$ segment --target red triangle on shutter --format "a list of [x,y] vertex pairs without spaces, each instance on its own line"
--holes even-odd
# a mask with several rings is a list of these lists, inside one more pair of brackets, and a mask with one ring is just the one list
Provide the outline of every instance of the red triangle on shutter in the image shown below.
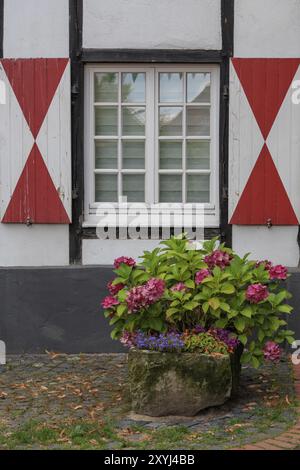
[[20,177],[2,221],[4,223],[23,223],[30,222],[38,224],[69,224],[70,221],[43,159],[39,150],[35,143],[30,154]]
[[249,59],[233,58],[232,62],[246,95],[252,110],[265,140],[266,140],[289,88],[300,64],[300,59]]
[[265,144],[252,171],[229,224],[244,225],[266,225],[269,218],[273,225],[300,225],[290,201],[267,146]]
[[28,124],[35,139],[36,139],[54,96],[69,59],[2,59],[1,62]]

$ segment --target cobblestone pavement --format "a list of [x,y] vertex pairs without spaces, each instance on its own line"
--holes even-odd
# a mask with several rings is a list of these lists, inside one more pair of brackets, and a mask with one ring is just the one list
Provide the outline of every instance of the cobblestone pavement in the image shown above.
[[[103,422],[108,419],[121,434],[130,429],[138,429],[136,440],[133,430],[129,442],[139,442],[141,434],[162,430],[167,426],[185,426],[189,448],[224,448],[252,442],[281,433],[295,421],[296,412],[293,404],[294,394],[291,367],[285,360],[274,366],[264,366],[258,370],[243,367],[239,396],[220,407],[206,410],[193,418],[149,418],[130,414],[129,394],[126,382],[127,371],[126,354],[70,355],[50,353],[46,355],[10,356],[6,366],[0,366],[0,435],[3,428],[12,432],[32,419],[50,425],[57,422],[70,423],[78,421],[92,421]],[[108,442],[108,448],[118,447],[118,443]],[[186,441],[181,443],[183,449]],[[205,437],[201,443],[201,436]]]

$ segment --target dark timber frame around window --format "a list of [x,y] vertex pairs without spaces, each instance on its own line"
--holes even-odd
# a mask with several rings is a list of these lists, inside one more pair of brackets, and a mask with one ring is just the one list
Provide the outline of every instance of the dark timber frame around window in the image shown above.
[[[234,0],[221,0],[222,50],[170,50],[96,49],[82,49],[83,0],[69,0],[70,18],[70,48],[71,70],[72,112],[72,174],[73,206],[72,211],[73,221],[70,227],[70,263],[81,263],[81,246],[83,238],[96,238],[96,229],[82,229],[84,201],[84,153],[83,149],[84,117],[84,64],[89,63],[182,63],[200,64],[204,63],[219,64],[220,68],[220,128],[219,132],[220,158],[219,192],[220,196],[220,229],[205,229],[205,237],[209,238],[216,235],[221,235],[222,240],[231,246],[231,227],[228,223],[228,150],[229,130],[228,126],[229,114],[228,106],[229,96],[229,69],[230,59],[233,55],[234,9]],[[0,29],[1,27],[1,4],[4,0],[0,0]],[[0,54],[1,52],[1,34],[0,36]]]
[[4,0],[0,0],[0,58],[3,58],[3,46],[4,28]]

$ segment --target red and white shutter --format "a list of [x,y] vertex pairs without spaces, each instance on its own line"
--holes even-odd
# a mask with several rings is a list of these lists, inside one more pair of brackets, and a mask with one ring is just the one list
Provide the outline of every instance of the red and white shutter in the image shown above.
[[70,132],[71,128],[70,115],[70,68],[69,59],[0,59],[0,79],[5,83],[6,93],[6,103],[0,106],[0,120],[1,124],[0,135],[1,156],[0,171],[0,214],[2,223],[69,224],[71,220],[71,151]]
[[230,94],[230,189],[229,220],[232,225],[266,225],[269,221],[274,225],[299,225],[300,217],[300,107],[292,102],[292,81],[300,79],[300,59],[244,59],[234,58],[231,63]]

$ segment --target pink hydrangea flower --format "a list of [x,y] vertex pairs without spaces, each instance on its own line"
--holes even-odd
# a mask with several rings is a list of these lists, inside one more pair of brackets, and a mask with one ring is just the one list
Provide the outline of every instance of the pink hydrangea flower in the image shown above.
[[212,269],[217,266],[223,269],[227,266],[229,266],[233,256],[226,252],[220,250],[216,250],[211,253],[211,254],[206,256],[204,259],[205,263],[207,264],[210,269]]
[[128,293],[126,300],[128,306],[129,312],[137,312],[144,308],[146,308],[151,305],[158,301],[162,296],[164,292],[165,288],[165,283],[162,279],[151,278],[146,284],[132,288]]
[[276,362],[280,360],[281,354],[281,349],[278,344],[272,341],[267,341],[263,349],[264,356],[265,360]]
[[202,283],[205,278],[211,275],[210,271],[207,269],[202,269],[196,273],[195,278],[195,283],[198,285]]
[[266,299],[269,295],[269,293],[267,287],[259,283],[257,284],[253,284],[248,287],[246,293],[246,299],[252,303],[257,303],[262,301]]
[[105,297],[102,303],[102,307],[105,309],[108,309],[114,307],[114,306],[119,305],[119,301],[114,297],[112,296],[109,296]]
[[286,267],[281,265],[275,265],[277,266],[272,266],[269,270],[270,279],[273,280],[277,279],[279,280],[283,280],[287,279],[287,277],[288,271]]
[[123,345],[129,348],[131,348],[135,345],[135,341],[136,333],[133,332],[133,333],[127,331],[123,331],[120,341]]
[[111,295],[114,296],[118,294],[118,292],[124,288],[124,284],[121,283],[113,285],[112,281],[107,284],[107,287]]
[[264,261],[257,261],[255,266],[258,267],[263,264],[265,265],[265,270],[269,270],[268,271],[272,268],[273,264],[271,261],[267,260],[262,260]]
[[115,259],[114,263],[114,267],[117,269],[119,268],[121,264],[126,264],[128,266],[132,266],[132,267],[136,265],[136,261],[132,258],[124,256],[122,257],[118,257],[120,258]]
[[171,291],[175,291],[173,292],[180,291],[185,291],[187,288],[183,282],[180,282],[171,287]]

